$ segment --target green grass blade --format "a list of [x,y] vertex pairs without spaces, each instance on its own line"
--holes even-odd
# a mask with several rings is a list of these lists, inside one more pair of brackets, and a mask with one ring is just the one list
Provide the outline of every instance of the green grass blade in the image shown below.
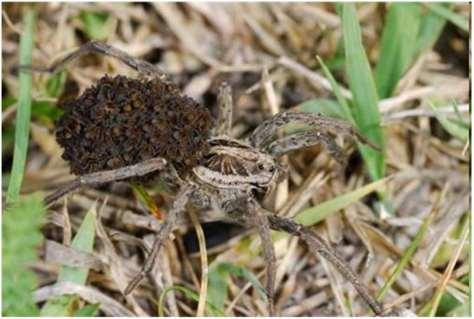
[[341,109],[344,116],[344,119],[354,124],[354,120],[352,116],[350,108],[348,103],[342,94],[340,87],[327,66],[325,64],[322,59],[318,56],[316,57],[321,66],[326,77],[329,81],[339,104],[340,109]]
[[[465,312],[466,305],[469,305],[469,302],[464,303],[464,304],[454,297],[448,292],[445,292],[441,298],[439,306],[436,313],[436,317],[455,317],[457,316],[452,314],[460,312],[458,316],[465,317],[469,317],[469,312]],[[467,275],[458,280],[462,283],[469,286],[469,275]]]
[[98,303],[94,303],[96,304],[90,304],[83,307],[78,310],[74,313],[74,317],[92,317],[97,316],[99,310],[100,304]]
[[468,317],[466,318],[472,317],[471,312],[471,303],[469,299],[467,302],[456,307],[448,313],[445,315],[448,317]]
[[[445,284],[441,284],[436,287],[436,291],[429,304],[429,311],[428,315],[431,317],[435,317],[441,300],[445,292],[447,282],[443,283]],[[459,258],[459,255],[463,248],[463,246],[468,245],[468,239],[470,231],[470,222],[463,224],[462,236],[461,234],[459,243],[453,252],[453,257]],[[447,275],[448,280],[452,275],[455,265],[455,260],[451,259],[446,268],[443,274],[442,279]]]
[[417,232],[413,240],[405,251],[396,267],[391,275],[379,292],[377,296],[377,300],[381,301],[390,288],[400,275],[405,267],[410,261],[412,257],[422,240],[426,234],[431,223],[437,211],[437,207],[434,207],[431,212],[420,227]]
[[386,20],[383,29],[380,47],[380,57],[375,72],[375,81],[377,85],[377,91],[380,98],[385,98],[391,96],[398,82],[413,61],[417,43],[417,36],[421,20],[421,6],[416,3],[401,3],[393,2],[389,7]]
[[[158,311],[159,317],[163,317],[165,316],[164,311],[164,303],[166,295],[173,290],[183,292],[187,298],[191,299],[197,303],[198,301],[199,303],[199,295],[194,291],[184,286],[180,285],[173,285],[173,286],[166,288],[161,294],[159,298],[158,305]],[[224,315],[222,311],[221,311],[215,306],[209,302],[206,302],[207,307],[214,313],[217,315],[223,316]]]
[[[71,243],[71,247],[79,251],[89,253],[93,253],[93,248],[96,230],[95,227],[96,210],[94,205],[88,212],[84,218],[81,225],[78,230],[76,235]],[[89,270],[88,268],[62,266],[59,272],[58,281],[67,281],[83,285],[86,283],[87,278]]]
[[30,196],[21,197],[19,201],[11,203],[7,209],[3,212],[2,235],[2,305],[2,316],[37,316],[39,312],[37,307],[32,297],[32,291],[37,287],[37,279],[35,275],[28,265],[32,263],[38,259],[37,253],[37,249],[43,240],[40,228],[43,222],[46,209],[45,208],[41,197],[37,195],[28,195]]
[[316,206],[306,209],[295,216],[295,221],[296,221],[306,226],[310,226],[318,223],[334,213],[346,207],[351,204],[356,202],[365,196],[375,191],[382,192],[386,184],[390,179],[390,176],[359,188],[353,191],[346,193],[335,198],[324,202]]
[[436,3],[426,3],[426,6],[432,11],[436,14],[442,17],[455,25],[465,32],[469,32],[469,22],[467,18],[458,14],[457,14],[448,8],[440,4]]
[[[446,19],[443,17],[430,10],[425,14],[423,15],[420,26],[419,31],[417,38],[417,45],[416,54],[419,54],[424,51],[431,48],[435,43],[438,39],[446,23]],[[439,5],[449,9],[450,4],[439,4]]]
[[336,71],[343,70],[345,63],[344,48],[342,39],[339,39],[338,42],[335,54],[331,57],[330,57],[326,60],[325,65],[329,70]]
[[64,90],[65,85],[67,77],[67,73],[64,71],[62,71],[58,73],[53,75],[48,81],[46,85],[45,92],[48,96],[53,97],[58,97],[61,95]]
[[90,39],[97,40],[103,40],[108,36],[109,30],[107,26],[107,22],[109,17],[109,13],[103,12],[83,11],[80,16],[80,18],[83,24],[84,30]]
[[[18,199],[24,174],[25,165],[28,146],[30,117],[31,115],[31,96],[32,78],[31,73],[25,72],[20,72],[19,77],[19,92],[18,107],[16,117],[15,142],[12,169],[6,199],[8,203],[14,202]],[[33,40],[33,36],[35,20],[35,12],[30,10],[25,13],[23,24],[23,32],[20,37],[20,56],[19,61],[20,65],[31,65],[32,61]]]
[[452,101],[455,112],[457,118],[455,121],[466,128],[468,128],[470,127],[470,123],[464,119],[459,109],[458,103],[453,99]]
[[344,110],[339,103],[333,100],[328,99],[324,98],[316,98],[314,99],[308,100],[298,105],[297,108],[301,111],[306,112],[310,112],[324,115],[325,116],[337,118],[346,120],[346,115]]
[[60,295],[62,296],[57,296],[50,299],[47,302],[42,308],[40,314],[41,317],[59,317],[72,316],[78,310],[77,308],[79,304],[80,300],[78,296],[72,295]]
[[[252,285],[260,294],[262,298],[266,300],[265,290],[257,278],[249,271],[247,269],[240,266],[229,263],[220,263],[212,265],[209,269],[208,302],[214,305],[223,313],[223,309],[228,295],[228,279],[230,275],[241,277],[249,281]],[[212,315],[217,315],[217,313],[212,313]]]
[[460,140],[464,142],[467,142],[469,138],[469,128],[464,125],[456,123],[456,122],[449,119],[448,119],[446,115],[438,111],[432,102],[428,102],[428,103],[432,109],[435,114],[436,117],[445,130],[453,136]]
[[[346,64],[346,73],[349,85],[354,98],[354,106],[352,113],[355,121],[360,132],[371,141],[383,149],[385,144],[378,107],[378,98],[376,89],[369,63],[361,41],[361,34],[354,3],[344,3],[342,11],[342,22]],[[385,173],[385,158],[383,154],[364,145],[358,145],[367,166],[368,171],[372,179],[375,180],[382,178]]]
[[[96,231],[95,226],[95,219],[96,213],[95,206],[93,206],[86,215],[71,244],[71,247],[83,252],[92,253]],[[53,298],[46,303],[41,310],[41,316],[72,316],[77,311],[78,301],[79,297],[74,295],[64,295]],[[89,268],[76,267],[62,266],[59,272],[58,281],[67,281],[82,285],[86,284],[87,277],[89,272]]]

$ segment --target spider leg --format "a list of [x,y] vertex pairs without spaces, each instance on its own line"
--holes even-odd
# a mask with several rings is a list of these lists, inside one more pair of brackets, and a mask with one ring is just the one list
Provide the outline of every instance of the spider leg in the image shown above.
[[267,213],[266,215],[272,229],[279,231],[284,231],[292,235],[297,236],[307,243],[310,248],[331,263],[341,274],[345,279],[352,283],[354,287],[363,300],[367,303],[374,313],[378,316],[382,315],[384,312],[383,306],[370,294],[367,287],[361,282],[359,278],[351,269],[347,264],[325,240],[308,228],[290,219],[280,217],[270,213]]
[[317,130],[311,130],[296,133],[276,140],[264,147],[264,151],[265,151],[275,157],[279,157],[291,151],[302,148],[312,146],[319,143],[323,144],[333,158],[344,168],[347,162],[347,157],[342,150],[328,133]]
[[279,128],[290,123],[297,123],[306,125],[337,134],[341,134],[349,136],[361,142],[370,146],[375,149],[380,150],[380,148],[363,136],[347,122],[332,118],[322,116],[314,113],[304,112],[282,112],[265,121],[257,127],[249,137],[250,144],[255,147],[263,147],[269,140],[275,136]]
[[123,51],[116,48],[105,43],[97,41],[91,41],[86,43],[60,60],[48,67],[28,66],[20,66],[20,69],[32,70],[32,71],[48,73],[55,73],[60,70],[61,70],[69,63],[80,56],[91,53],[96,53],[115,58],[134,69],[141,74],[149,76],[157,76],[164,79],[168,76],[158,67],[146,61],[134,58]]
[[156,236],[152,249],[145,262],[140,272],[136,274],[134,278],[130,282],[124,291],[124,295],[130,294],[138,285],[141,281],[152,269],[164,241],[168,239],[176,224],[178,216],[183,213],[189,200],[189,196],[192,190],[192,187],[182,187],[178,192],[175,200],[162,226]]
[[154,171],[161,170],[166,166],[166,160],[162,158],[156,157],[133,165],[122,167],[118,169],[97,172],[80,176],[62,187],[50,195],[45,198],[46,206],[70,192],[82,186],[94,184],[102,184],[114,181],[126,179],[132,177],[136,177],[143,176]]
[[276,260],[274,246],[271,237],[270,224],[267,217],[262,212],[260,206],[256,201],[252,199],[249,204],[249,226],[257,228],[263,247],[264,259],[266,263],[266,292],[268,300],[269,316],[274,316],[274,296],[276,272]]
[[218,100],[219,113],[218,117],[217,124],[215,131],[215,135],[218,136],[225,135],[230,136],[230,132],[232,124],[232,115],[233,107],[231,87],[225,82],[219,87]]

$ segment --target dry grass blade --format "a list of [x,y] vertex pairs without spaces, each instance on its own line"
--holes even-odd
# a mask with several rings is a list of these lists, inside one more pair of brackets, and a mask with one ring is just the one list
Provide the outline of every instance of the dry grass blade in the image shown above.
[[102,265],[100,259],[92,255],[58,243],[54,241],[48,240],[45,243],[45,257],[44,257],[47,262],[58,263],[66,266],[73,267],[90,268],[96,270],[100,270]]
[[204,316],[207,298],[208,276],[208,263],[206,246],[206,242],[203,230],[201,225],[198,220],[196,214],[192,210],[188,210],[188,213],[193,225],[195,228],[198,241],[200,254],[201,264],[201,282],[199,294],[198,308],[197,311],[196,316],[200,317]]
[[123,316],[130,317],[135,315],[124,306],[114,299],[94,288],[69,282],[61,282],[54,285],[41,287],[34,292],[34,297],[37,302],[42,302],[51,298],[68,294],[76,294],[88,302],[93,304],[100,303],[100,308],[106,315],[110,316],[119,317]]
[[454,268],[456,263],[459,258],[462,249],[467,240],[469,232],[469,223],[465,223],[459,243],[454,252],[443,275],[440,283],[437,288],[434,296],[430,304],[429,316],[435,317],[441,298],[442,294],[446,287],[451,277]]
[[409,246],[405,251],[402,257],[383,287],[382,288],[377,296],[377,300],[382,301],[386,293],[401,274],[403,270],[409,262],[427,231],[430,225],[439,211],[440,206],[446,195],[448,188],[447,184],[440,194],[430,213],[425,220],[418,230],[413,240]]
[[[107,200],[105,200],[102,205],[94,221],[96,226],[98,236],[102,241],[104,245],[104,254],[107,260],[107,271],[109,272],[112,279],[116,284],[120,292],[124,292],[127,286],[128,282],[128,276],[126,276],[127,272],[126,270],[124,261],[120,258],[115,249],[113,244],[108,235],[101,221],[101,214],[105,205],[106,207]],[[132,296],[126,296],[127,301],[131,303],[133,306],[135,313],[141,316],[146,316],[148,315],[140,306],[135,300]]]
[[274,37],[263,29],[255,19],[250,15],[244,15],[243,17],[248,25],[250,26],[253,31],[257,36],[262,43],[269,51],[278,56],[285,55],[285,51]]

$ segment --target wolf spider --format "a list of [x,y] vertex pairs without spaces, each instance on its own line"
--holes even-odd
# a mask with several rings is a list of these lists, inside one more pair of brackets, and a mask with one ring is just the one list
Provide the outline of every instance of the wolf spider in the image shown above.
[[[161,170],[165,174],[173,173],[172,177],[178,188],[176,197],[157,235],[152,248],[141,270],[131,281],[123,293],[130,294],[152,268],[164,241],[168,239],[176,226],[178,216],[185,213],[187,204],[191,204],[200,209],[209,208],[222,211],[231,221],[249,227],[256,227],[263,246],[263,256],[266,263],[266,291],[270,316],[274,314],[273,303],[276,260],[270,230],[283,231],[300,238],[310,247],[311,251],[328,260],[352,285],[376,315],[384,314],[382,305],[373,298],[364,285],[346,263],[326,241],[310,229],[290,219],[277,216],[263,208],[259,202],[276,185],[284,169],[278,164],[278,158],[291,151],[321,143],[341,165],[345,165],[345,157],[343,151],[335,142],[332,135],[342,134],[354,138],[360,142],[376,147],[345,122],[310,113],[298,112],[282,112],[261,123],[246,140],[238,140],[229,136],[232,122],[232,99],[230,87],[225,84],[220,87],[218,95],[219,115],[209,141],[210,147],[201,164],[194,167],[187,176],[179,176],[167,158],[154,158],[129,166],[82,175],[47,197],[45,201],[49,204],[71,191],[85,185],[97,185],[144,175]],[[166,74],[157,67],[145,61],[136,59],[113,47],[100,42],[88,42],[48,68],[26,67],[32,70],[53,73],[61,69],[69,62],[84,54],[97,53],[115,58],[147,77],[156,77],[168,82]],[[282,137],[276,136],[279,129],[290,123],[297,123],[305,125],[307,129]]]

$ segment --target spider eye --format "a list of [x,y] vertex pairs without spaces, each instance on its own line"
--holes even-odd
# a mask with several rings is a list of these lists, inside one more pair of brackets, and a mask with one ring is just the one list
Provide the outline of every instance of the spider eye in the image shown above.
[[261,163],[260,162],[257,166],[257,168],[260,170],[262,170],[266,167]]

